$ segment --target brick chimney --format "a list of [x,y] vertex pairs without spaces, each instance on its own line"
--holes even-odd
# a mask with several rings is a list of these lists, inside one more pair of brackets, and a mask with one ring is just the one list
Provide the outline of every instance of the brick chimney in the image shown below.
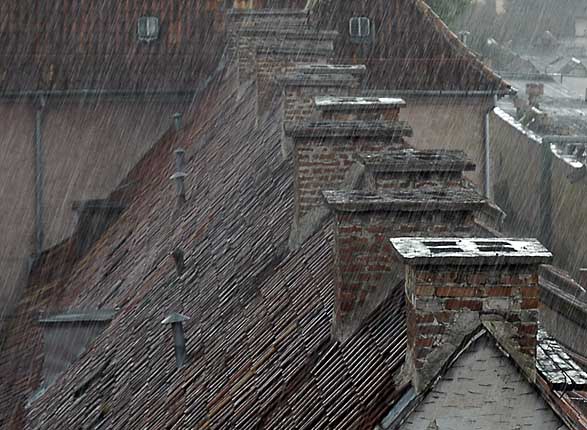
[[[367,68],[363,65],[340,65],[318,64],[309,64],[307,65],[296,65],[286,73],[277,77],[276,81],[281,88],[281,95],[284,124],[291,121],[318,120],[321,116],[315,105],[315,97],[326,95],[350,95],[360,91]],[[293,146],[291,139],[285,136],[285,131],[282,135],[282,154],[285,159],[291,154]]]
[[266,28],[270,27],[291,30],[303,29],[308,27],[308,13],[300,10],[281,10],[273,9],[269,10],[241,9],[230,9],[226,15],[226,30],[228,42],[228,52],[230,59],[237,56],[237,49],[240,29],[255,28]]
[[315,98],[321,96],[325,97],[334,95],[349,96],[357,92],[362,85],[366,70],[365,65],[341,65],[319,64],[311,64],[307,65],[298,65],[294,67],[287,73],[276,78],[282,89],[284,121],[295,121],[317,119],[321,117],[320,112],[316,109]]
[[485,199],[473,189],[448,189],[441,186],[407,190],[387,190],[376,193],[365,191],[324,191],[323,195],[335,217],[335,305],[333,325],[333,336],[340,341],[345,341],[361,324],[389,295],[400,283],[403,277],[403,265],[392,254],[389,238],[408,235],[421,236],[460,236],[464,237],[480,234],[474,220],[474,213],[485,203]]
[[539,266],[551,261],[552,255],[535,239],[507,239],[415,238],[391,238],[395,254],[406,264],[405,283],[408,336],[408,349],[406,365],[416,391],[420,393],[425,390],[455,353],[481,326],[494,336],[502,348],[508,352],[532,381],[535,377],[536,338],[539,301]]
[[[357,179],[357,186],[368,190],[417,188],[425,186],[466,187],[472,187],[471,183],[464,177],[464,171],[475,171],[476,165],[467,159],[464,151],[446,150],[424,150],[406,149],[384,154],[371,154],[367,155],[359,154],[356,158],[357,162],[362,166],[363,174],[362,178]],[[488,201],[476,214],[476,221],[488,231],[494,235],[498,235],[501,230],[505,216],[504,212],[492,202]]]
[[365,187],[370,190],[389,189],[415,188],[438,185],[449,187],[463,187],[469,185],[463,175],[464,171],[475,171],[476,165],[468,160],[463,151],[440,150],[416,150],[411,148],[383,154],[358,154],[357,161],[364,167],[365,177]]
[[294,206],[294,221],[290,238],[290,249],[296,249],[329,214],[322,198],[321,191],[329,189],[347,189],[350,182],[351,168],[353,164],[353,157],[358,153],[382,153],[407,147],[404,137],[412,135],[412,129],[407,123],[399,121],[302,121],[285,123],[285,136],[293,140],[294,178],[295,201]]
[[280,30],[277,35],[278,40],[265,40],[257,42],[255,62],[257,97],[257,108],[258,118],[272,108],[273,101],[279,94],[278,77],[285,74],[297,65],[304,64],[326,63],[331,60],[334,53],[334,41],[338,36],[338,32],[328,31],[316,31],[312,30],[291,32]]

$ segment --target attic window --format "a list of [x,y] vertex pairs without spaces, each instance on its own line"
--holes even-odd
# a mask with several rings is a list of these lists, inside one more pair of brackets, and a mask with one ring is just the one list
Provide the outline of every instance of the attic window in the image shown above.
[[366,17],[352,17],[349,21],[349,33],[353,42],[359,43],[363,43],[370,42],[372,38],[372,24],[370,19]]
[[140,41],[144,41],[148,42],[156,40],[159,38],[159,33],[160,29],[159,24],[159,18],[152,16],[145,16],[139,18],[138,23],[138,37]]

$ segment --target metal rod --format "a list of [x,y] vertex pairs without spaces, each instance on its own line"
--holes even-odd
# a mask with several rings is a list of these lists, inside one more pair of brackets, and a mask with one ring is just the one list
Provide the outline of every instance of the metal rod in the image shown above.
[[42,252],[44,247],[44,227],[43,223],[44,213],[43,207],[44,191],[44,167],[42,137],[42,130],[44,111],[46,104],[46,99],[42,96],[36,100],[35,126],[34,135],[35,157],[35,253],[38,257]]

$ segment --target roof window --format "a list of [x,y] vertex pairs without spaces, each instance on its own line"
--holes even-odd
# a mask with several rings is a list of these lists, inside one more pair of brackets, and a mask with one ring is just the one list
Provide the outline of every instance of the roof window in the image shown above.
[[353,42],[360,43],[365,43],[370,42],[372,38],[373,28],[371,21],[368,17],[352,17],[349,21],[349,33]]
[[158,39],[160,30],[159,21],[158,17],[150,16],[139,17],[138,24],[138,37],[140,41],[150,42]]

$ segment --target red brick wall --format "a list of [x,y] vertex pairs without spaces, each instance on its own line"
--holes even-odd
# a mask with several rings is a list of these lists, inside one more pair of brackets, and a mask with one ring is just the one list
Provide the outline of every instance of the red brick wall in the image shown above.
[[375,212],[343,213],[339,211],[336,215],[335,236],[335,302],[334,333],[337,338],[343,339],[351,335],[366,317],[380,305],[403,278],[403,265],[393,255],[389,238],[405,236],[423,236],[440,237],[444,236],[469,237],[476,234],[473,212],[397,212],[393,213],[379,211]]
[[340,86],[326,85],[322,86],[286,85],[284,89],[283,103],[284,117],[284,121],[299,121],[319,118],[321,114],[315,109],[314,102],[314,97],[319,96],[348,96],[355,95],[360,85],[360,81],[358,78],[356,81],[346,86]]
[[[444,345],[453,345],[455,349],[480,323],[483,316],[488,315],[508,323],[512,334],[510,341],[514,342],[518,352],[534,358],[536,351],[536,340],[539,300],[538,266],[506,267],[491,267],[473,266],[445,267],[434,266],[427,268],[409,266],[406,270],[406,296],[409,354],[416,372],[436,367],[434,351]],[[457,320],[469,320],[468,327],[458,327]]]
[[353,156],[358,153],[366,154],[387,152],[408,147],[403,140],[396,141],[392,143],[390,139],[376,139],[354,138],[350,139],[339,138],[330,140],[312,139],[306,139],[294,142],[294,169],[295,173],[294,184],[296,192],[295,199],[295,218],[299,219],[308,213],[312,209],[321,205],[322,201],[321,190],[332,190],[343,189],[345,185],[345,177],[353,163]]
[[256,66],[257,110],[258,115],[268,111],[271,108],[273,100],[277,95],[277,84],[275,80],[277,77],[284,74],[296,65],[309,64],[324,64],[328,62],[327,56],[302,55],[290,56],[282,54],[268,53],[257,53],[256,58]]

